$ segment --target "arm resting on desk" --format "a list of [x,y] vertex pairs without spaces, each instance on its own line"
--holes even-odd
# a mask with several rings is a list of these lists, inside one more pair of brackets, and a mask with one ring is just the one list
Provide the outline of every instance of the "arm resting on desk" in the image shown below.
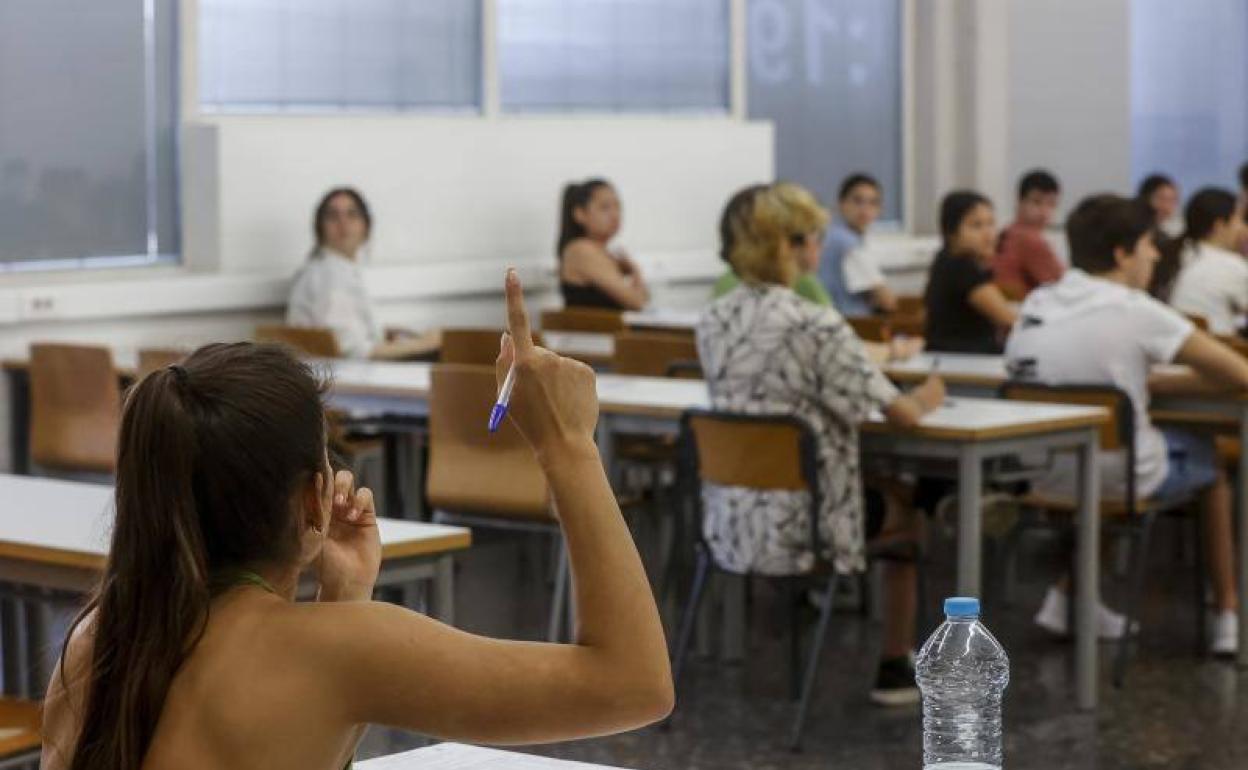
[[1175,355],[1175,363],[1190,366],[1193,372],[1166,372],[1154,374],[1149,380],[1150,391],[1159,394],[1178,394],[1225,393],[1248,390],[1248,360],[1206,333],[1196,329],[1186,340]]

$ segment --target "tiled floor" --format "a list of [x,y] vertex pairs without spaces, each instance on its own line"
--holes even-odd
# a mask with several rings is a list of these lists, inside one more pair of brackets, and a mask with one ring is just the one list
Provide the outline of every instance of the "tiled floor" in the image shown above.
[[[1177,562],[1174,549],[1159,546],[1146,619],[1147,639],[1132,666],[1127,688],[1118,692],[1107,682],[1111,648],[1104,648],[1102,707],[1097,715],[1079,714],[1073,708],[1071,648],[1044,636],[1028,622],[1046,582],[1043,545],[1025,573],[1020,603],[1012,607],[989,606],[985,620],[1010,653],[1012,681],[1005,702],[1006,766],[1014,770],[1181,768],[1188,770],[1228,770],[1248,767],[1248,675],[1238,675],[1231,663],[1195,657],[1193,615],[1183,600],[1191,595],[1189,566]],[[795,707],[786,697],[786,645],[779,631],[768,630],[774,606],[766,589],[756,589],[748,657],[744,664],[725,665],[706,658],[695,661],[681,692],[679,710],[669,732],[651,728],[623,736],[532,748],[534,752],[640,770],[820,769],[889,770],[921,767],[921,718],[917,709],[883,710],[871,706],[865,696],[873,675],[877,627],[854,615],[837,616],[803,753],[794,755],[782,745]],[[476,632],[531,638],[541,637],[547,597],[536,565],[541,547],[523,548],[486,536],[461,563],[457,593],[460,625]],[[422,745],[420,737],[395,731],[373,730],[362,747],[361,758]],[[948,553],[938,554],[934,598],[950,587]],[[1161,542],[1178,531],[1162,530]]]

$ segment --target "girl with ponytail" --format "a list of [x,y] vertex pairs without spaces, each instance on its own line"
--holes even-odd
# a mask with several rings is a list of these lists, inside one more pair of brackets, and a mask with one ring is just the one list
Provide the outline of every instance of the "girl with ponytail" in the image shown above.
[[[503,373],[515,361],[512,419],[537,452],[561,515],[575,574],[580,636],[576,644],[558,645],[496,641],[459,632],[401,607],[370,601],[382,554],[371,491],[354,488],[350,472],[332,473],[327,459],[322,387],[309,369],[281,348],[247,343],[211,345],[141,380],[127,396],[119,439],[114,524],[110,552],[101,582],[72,628],[45,698],[43,765],[48,770],[131,770],[167,768],[339,769],[349,762],[366,724],[386,724],[441,738],[486,743],[548,742],[633,728],[666,716],[673,700],[665,641],[645,574],[609,487],[592,439],[597,407],[592,374],[586,367],[532,346],[519,281],[508,273],[509,328],[497,366]],[[312,571],[320,585],[316,602],[294,602],[300,574]]]
[[1215,188],[1205,188],[1195,193],[1185,207],[1186,228],[1182,241],[1181,267],[1171,295],[1171,304],[1182,313],[1203,317],[1208,323],[1210,333],[1223,336],[1235,334],[1243,327],[1244,316],[1248,311],[1248,263],[1240,251],[1248,230],[1245,224],[1242,203],[1231,191]]
[[649,292],[638,267],[625,252],[611,252],[607,246],[619,231],[621,218],[619,197],[610,183],[602,179],[590,179],[580,183],[571,183],[564,187],[560,210],[560,225],[556,251],[558,256],[561,293],[567,307],[593,307],[626,310],[641,310],[649,300]]

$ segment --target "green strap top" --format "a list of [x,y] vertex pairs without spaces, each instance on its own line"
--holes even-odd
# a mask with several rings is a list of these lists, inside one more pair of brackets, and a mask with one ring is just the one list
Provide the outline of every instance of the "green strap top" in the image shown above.
[[[258,574],[249,570],[235,570],[215,577],[212,581],[213,593],[220,593],[230,588],[249,585],[258,587],[271,594],[278,595],[276,591],[271,584]],[[349,759],[344,766],[344,770],[351,770],[353,766],[353,759]]]

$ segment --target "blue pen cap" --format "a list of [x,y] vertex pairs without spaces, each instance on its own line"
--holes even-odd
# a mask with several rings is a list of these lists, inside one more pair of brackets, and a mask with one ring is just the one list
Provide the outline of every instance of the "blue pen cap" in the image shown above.
[[980,613],[980,603],[978,598],[972,597],[950,597],[945,600],[944,607],[945,614],[949,618],[978,618]]

